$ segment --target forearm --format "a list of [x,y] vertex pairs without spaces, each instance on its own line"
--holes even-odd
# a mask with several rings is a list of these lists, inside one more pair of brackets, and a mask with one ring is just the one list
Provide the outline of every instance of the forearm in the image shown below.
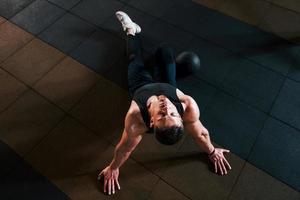
[[120,148],[117,146],[114,152],[114,157],[110,164],[111,168],[114,169],[120,168],[124,162],[128,159],[131,153],[130,151],[127,151],[121,148]]
[[210,154],[214,149],[213,143],[212,145],[209,134],[210,133],[206,130],[208,129],[203,128],[200,134],[197,134],[196,139],[195,137],[196,142],[200,147],[203,150],[207,153]]

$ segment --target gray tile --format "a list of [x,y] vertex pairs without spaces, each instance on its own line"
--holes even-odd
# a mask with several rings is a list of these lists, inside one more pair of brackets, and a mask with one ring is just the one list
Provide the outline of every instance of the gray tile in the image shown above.
[[240,58],[234,54],[225,49],[218,46],[202,39],[195,37],[188,46],[187,50],[194,52],[199,56],[201,62],[201,66],[200,71],[195,74],[196,77],[206,80],[215,85],[220,86],[225,77],[232,68],[239,64],[238,62]]
[[271,176],[253,166],[253,165],[247,163],[240,176],[235,187],[234,188],[232,193],[229,199],[232,200],[249,200],[247,199],[263,200],[267,199],[270,200],[283,200],[281,199],[298,200],[300,197],[300,193],[294,190],[283,183],[277,180]]
[[184,79],[178,81],[178,88],[187,95],[191,96],[197,103],[199,107],[201,114],[205,112],[204,111],[211,100],[216,91],[216,88],[192,76],[191,76]]
[[98,30],[95,32],[77,48],[71,52],[71,56],[81,63],[89,67],[95,71],[101,74],[109,70],[110,66],[119,60],[121,56],[125,55],[125,41],[106,32],[101,30]]
[[71,9],[71,8],[81,1],[82,0],[48,0],[48,1],[53,3],[67,10]]
[[142,36],[143,34],[143,46],[146,51],[152,53],[154,53],[160,43],[166,43],[173,47],[175,55],[182,51],[186,49],[189,42],[193,39],[192,35],[174,26],[162,21],[163,20],[156,20],[150,25],[151,27],[151,31],[149,26],[148,31],[143,31]]
[[[168,165],[166,172],[163,177],[164,181],[178,190],[191,199],[197,199],[201,200],[212,199],[223,199],[225,200],[228,196],[234,184],[237,179],[240,172],[245,161],[242,160],[233,154],[226,155],[226,157],[232,168],[227,175],[221,176],[214,173],[212,169],[213,167],[208,158],[206,154],[200,150],[200,149],[193,139],[189,135],[185,141],[179,152],[171,159]],[[214,146],[219,147],[218,144]]]
[[256,62],[257,63],[284,75],[287,75],[290,69],[294,66],[299,66],[300,64],[299,56],[300,54],[300,50],[299,45],[294,44],[290,43],[289,42],[279,38],[278,39],[274,39],[274,41],[270,43],[252,50],[243,52],[243,56],[244,56]]
[[11,19],[14,23],[23,28],[29,32],[35,35],[39,33],[57,19],[62,16],[65,12],[64,10],[44,0],[37,0],[31,4]]
[[8,19],[10,18],[17,13],[34,1],[35,0],[2,0],[0,3],[0,15],[3,16]]
[[124,5],[124,4],[116,0],[84,0],[86,1],[81,1],[78,5],[73,8],[72,8],[71,12],[89,21],[90,22],[99,26],[117,11],[121,9]]
[[238,101],[232,97],[229,96],[219,91],[213,98],[213,99],[206,109],[204,115],[202,115],[203,124],[209,131],[211,135],[213,141],[222,145],[230,149],[234,153],[244,159],[247,158],[258,134],[262,127],[267,116],[263,113],[259,111],[254,109],[247,105]]
[[39,35],[39,38],[49,43],[62,51],[67,54],[68,53],[75,48],[92,33],[95,29],[96,28],[92,25],[73,15],[68,13],[61,18],[49,27]]
[[205,21],[207,17],[208,16],[214,13],[212,11],[194,2],[190,1],[176,1],[162,14],[161,18],[177,26],[185,29],[194,33],[198,30],[196,29],[200,29],[202,28],[198,26],[200,21]]
[[300,82],[300,48],[298,48],[298,52],[295,52],[295,54],[292,54],[291,59],[295,60],[294,61],[294,65],[290,68],[289,74],[288,72],[288,77],[290,77],[290,78],[299,82]]
[[299,129],[300,129],[300,105],[299,107],[300,101],[299,97],[300,95],[300,83],[293,81],[287,78],[281,90],[271,111],[271,115],[276,117],[276,118],[280,119],[289,124]]
[[274,101],[283,83],[285,78],[281,75],[274,72],[266,69],[256,64],[244,59],[238,59],[239,64],[233,67],[227,75],[222,85],[224,89],[233,95],[243,100],[251,105],[256,107],[266,112],[269,112]]
[[143,1],[135,0],[131,0],[127,3],[141,10],[150,14],[151,15],[158,17],[162,16],[162,15],[165,11],[169,9],[169,7],[176,1],[172,0],[173,1],[167,0],[161,0]]
[[266,171],[273,176],[291,186],[300,192],[300,181],[299,183],[300,173],[299,169],[300,163],[300,152],[299,148],[300,138],[300,132],[297,130],[290,127],[283,123],[271,118],[269,118],[266,122],[262,131],[258,138],[249,158],[249,162],[262,169]]

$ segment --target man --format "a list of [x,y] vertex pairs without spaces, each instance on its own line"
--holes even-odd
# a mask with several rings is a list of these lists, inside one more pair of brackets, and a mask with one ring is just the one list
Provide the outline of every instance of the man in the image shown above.
[[143,64],[139,34],[141,30],[140,26],[133,22],[125,12],[117,11],[116,15],[127,35],[127,44],[129,59],[130,63],[128,67],[128,80],[129,92],[132,98],[131,104],[125,119],[125,125],[122,137],[115,149],[114,157],[110,164],[98,174],[98,179],[104,176],[104,192],[109,194],[114,194],[116,186],[120,190],[120,185],[118,181],[119,171],[120,166],[125,162],[141,140],[144,134],[149,132],[153,132],[157,140],[162,144],[171,145],[177,142],[183,136],[183,128],[193,136],[199,146],[208,154],[210,161],[214,164],[215,172],[222,175],[227,174],[227,170],[232,168],[226,159],[223,153],[229,153],[229,150],[214,147],[211,143],[208,130],[202,124],[199,119],[200,115],[199,108],[193,98],[185,94],[176,88],[176,66],[172,49],[165,45],[158,48],[155,54],[157,64],[160,70],[156,73],[160,78],[157,84],[154,80]]

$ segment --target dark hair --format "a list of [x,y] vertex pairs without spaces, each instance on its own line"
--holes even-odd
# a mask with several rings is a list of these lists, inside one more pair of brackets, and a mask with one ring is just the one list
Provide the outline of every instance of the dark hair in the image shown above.
[[167,145],[172,145],[179,141],[182,137],[184,132],[183,130],[183,126],[171,126],[173,127],[164,128],[160,128],[154,127],[154,133],[157,140],[161,143]]

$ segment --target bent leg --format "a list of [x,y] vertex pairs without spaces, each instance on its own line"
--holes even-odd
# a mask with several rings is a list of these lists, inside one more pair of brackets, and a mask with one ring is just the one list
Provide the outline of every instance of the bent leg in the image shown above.
[[129,35],[127,37],[127,50],[129,58],[128,73],[128,84],[130,96],[132,97],[135,91],[135,90],[144,85],[154,82],[152,77],[149,72],[146,68],[143,62],[142,55],[141,43],[140,34],[136,34],[135,36]]
[[175,87],[177,87],[176,78],[176,68],[175,59],[173,51],[171,47],[165,44],[161,45],[160,45],[155,54],[156,61],[158,68],[156,72],[155,70],[155,75],[158,76],[160,76],[160,80],[159,81],[171,84],[172,85]]

